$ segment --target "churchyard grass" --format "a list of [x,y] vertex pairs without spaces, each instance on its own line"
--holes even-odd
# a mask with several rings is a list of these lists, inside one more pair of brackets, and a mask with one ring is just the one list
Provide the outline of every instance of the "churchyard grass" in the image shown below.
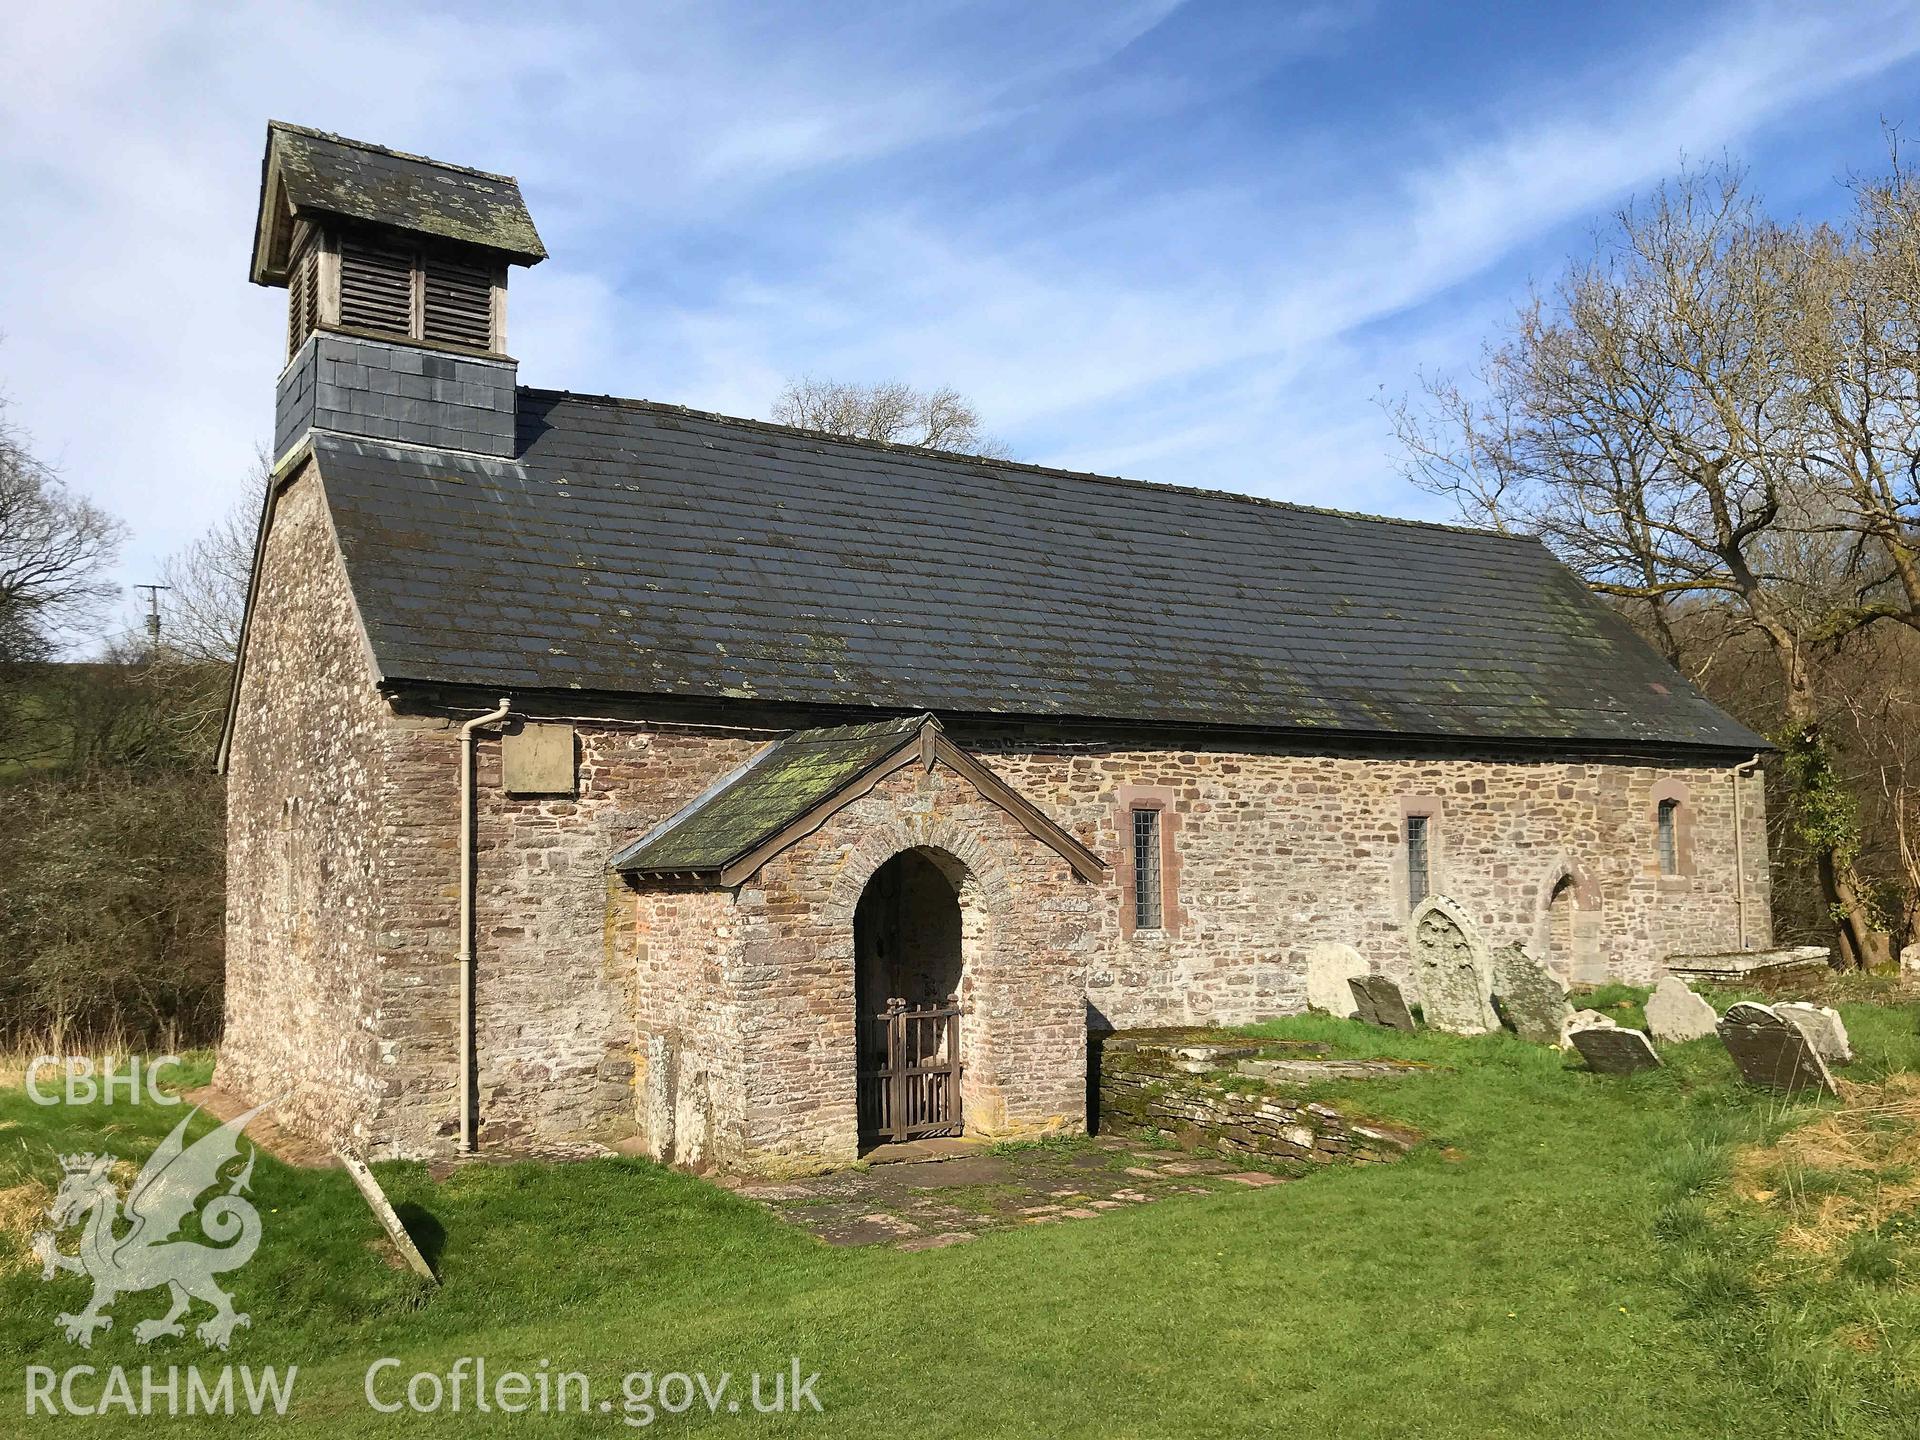
[[[621,1434],[621,1377],[629,1371],[770,1374],[799,1357],[824,1414],[657,1414],[655,1429],[849,1436],[1268,1436],[1278,1432],[1408,1437],[1910,1435],[1920,1330],[1920,1219],[1851,1197],[1914,1183],[1895,1157],[1867,1168],[1836,1141],[1818,1154],[1774,1153],[1798,1130],[1845,1113],[1846,1101],[1783,1101],[1740,1087],[1716,1040],[1668,1048],[1662,1070],[1625,1078],[1593,1077],[1559,1052],[1506,1038],[1394,1033],[1308,1016],[1257,1028],[1264,1034],[1328,1041],[1339,1055],[1423,1060],[1435,1068],[1412,1078],[1328,1083],[1324,1093],[1348,1108],[1419,1127],[1429,1141],[1399,1164],[1326,1170],[1291,1184],[1191,1197],[987,1235],[945,1250],[830,1249],[724,1189],[638,1161],[471,1166],[436,1184],[419,1164],[380,1165],[379,1174],[444,1281],[434,1290],[392,1264],[371,1215],[344,1173],[293,1170],[262,1158],[252,1182],[265,1239],[230,1287],[253,1320],[223,1357],[188,1339],[138,1347],[132,1324],[165,1308],[157,1291],[119,1301],[116,1327],[83,1352],[57,1333],[53,1315],[86,1302],[79,1276],[44,1283],[23,1239],[60,1175],[57,1153],[99,1149],[138,1162],[183,1112],[149,1106],[36,1107],[15,1087],[0,1100],[0,1434],[23,1428],[26,1366],[299,1365],[293,1403],[273,1434]],[[491,1371],[582,1370],[616,1407],[609,1415],[379,1414],[366,1403],[363,1376],[375,1358],[444,1376],[463,1357],[484,1356]],[[1859,1058],[1847,1077],[1878,1086],[1920,1064],[1914,1005],[1843,1004]],[[65,1422],[93,1433],[240,1434],[265,1430],[248,1419],[124,1419]],[[1837,1212],[1836,1193],[1878,1218],[1823,1250],[1805,1248],[1796,1231]],[[1858,1125],[1892,1135],[1899,1102],[1873,1092],[1881,1107]]]

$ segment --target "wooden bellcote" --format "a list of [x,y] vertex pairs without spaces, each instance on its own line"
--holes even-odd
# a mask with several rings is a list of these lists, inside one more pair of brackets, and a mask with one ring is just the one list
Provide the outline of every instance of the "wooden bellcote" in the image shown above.
[[375,338],[415,342],[490,355],[506,354],[506,267],[482,253],[460,247],[419,243],[407,233],[337,222],[311,222],[303,218],[294,221],[286,287],[289,292],[287,356],[291,358],[310,333],[322,328]]
[[288,358],[318,329],[481,356],[506,354],[505,301],[508,265],[537,263],[546,254],[513,178],[447,164],[278,122],[269,123],[252,270],[253,282],[288,289]]

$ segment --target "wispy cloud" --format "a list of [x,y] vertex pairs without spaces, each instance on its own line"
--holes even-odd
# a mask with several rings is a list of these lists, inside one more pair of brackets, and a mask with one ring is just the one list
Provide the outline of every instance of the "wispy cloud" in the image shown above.
[[1645,25],[1590,47],[1576,18],[1555,45],[1481,93],[1446,88],[1377,90],[1379,47],[1411,17],[1372,4],[1182,8],[1168,0],[1070,5],[760,6],[683,2],[545,14],[507,6],[278,5],[216,10],[106,3],[12,8],[0,17],[0,50],[18,58],[0,95],[0,179],[17,222],[0,232],[0,390],[73,479],[135,524],[126,577],[137,580],[223,508],[268,426],[282,302],[243,283],[263,124],[273,114],[521,175],[554,259],[514,282],[513,339],[528,381],[762,412],[786,375],[892,376],[959,385],[1018,452],[1058,463],[1380,509],[1420,507],[1394,480],[1374,395],[1408,386],[1418,368],[1462,363],[1506,296],[1565,249],[1586,219],[1693,155],[1755,149],[1796,188],[1872,159],[1884,94],[1912,88],[1920,21],[1909,6],[1758,7]]

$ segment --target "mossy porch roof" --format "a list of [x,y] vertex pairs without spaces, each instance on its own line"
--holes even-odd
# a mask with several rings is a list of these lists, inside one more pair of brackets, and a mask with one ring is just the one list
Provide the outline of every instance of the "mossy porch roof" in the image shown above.
[[612,868],[625,872],[706,874],[720,869],[775,835],[913,741],[928,717],[908,717],[888,722],[798,731],[772,744],[646,836],[613,857]]

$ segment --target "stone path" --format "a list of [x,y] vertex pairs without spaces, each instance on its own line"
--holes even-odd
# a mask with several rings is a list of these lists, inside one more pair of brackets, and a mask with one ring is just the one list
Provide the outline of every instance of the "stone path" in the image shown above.
[[885,1164],[784,1181],[740,1177],[721,1181],[738,1193],[768,1205],[778,1215],[836,1246],[885,1244],[901,1250],[932,1249],[962,1243],[988,1231],[1083,1219],[1176,1196],[1256,1188],[1285,1182],[1290,1177],[1176,1149],[1156,1149],[1136,1139],[1100,1136],[908,1164]]

